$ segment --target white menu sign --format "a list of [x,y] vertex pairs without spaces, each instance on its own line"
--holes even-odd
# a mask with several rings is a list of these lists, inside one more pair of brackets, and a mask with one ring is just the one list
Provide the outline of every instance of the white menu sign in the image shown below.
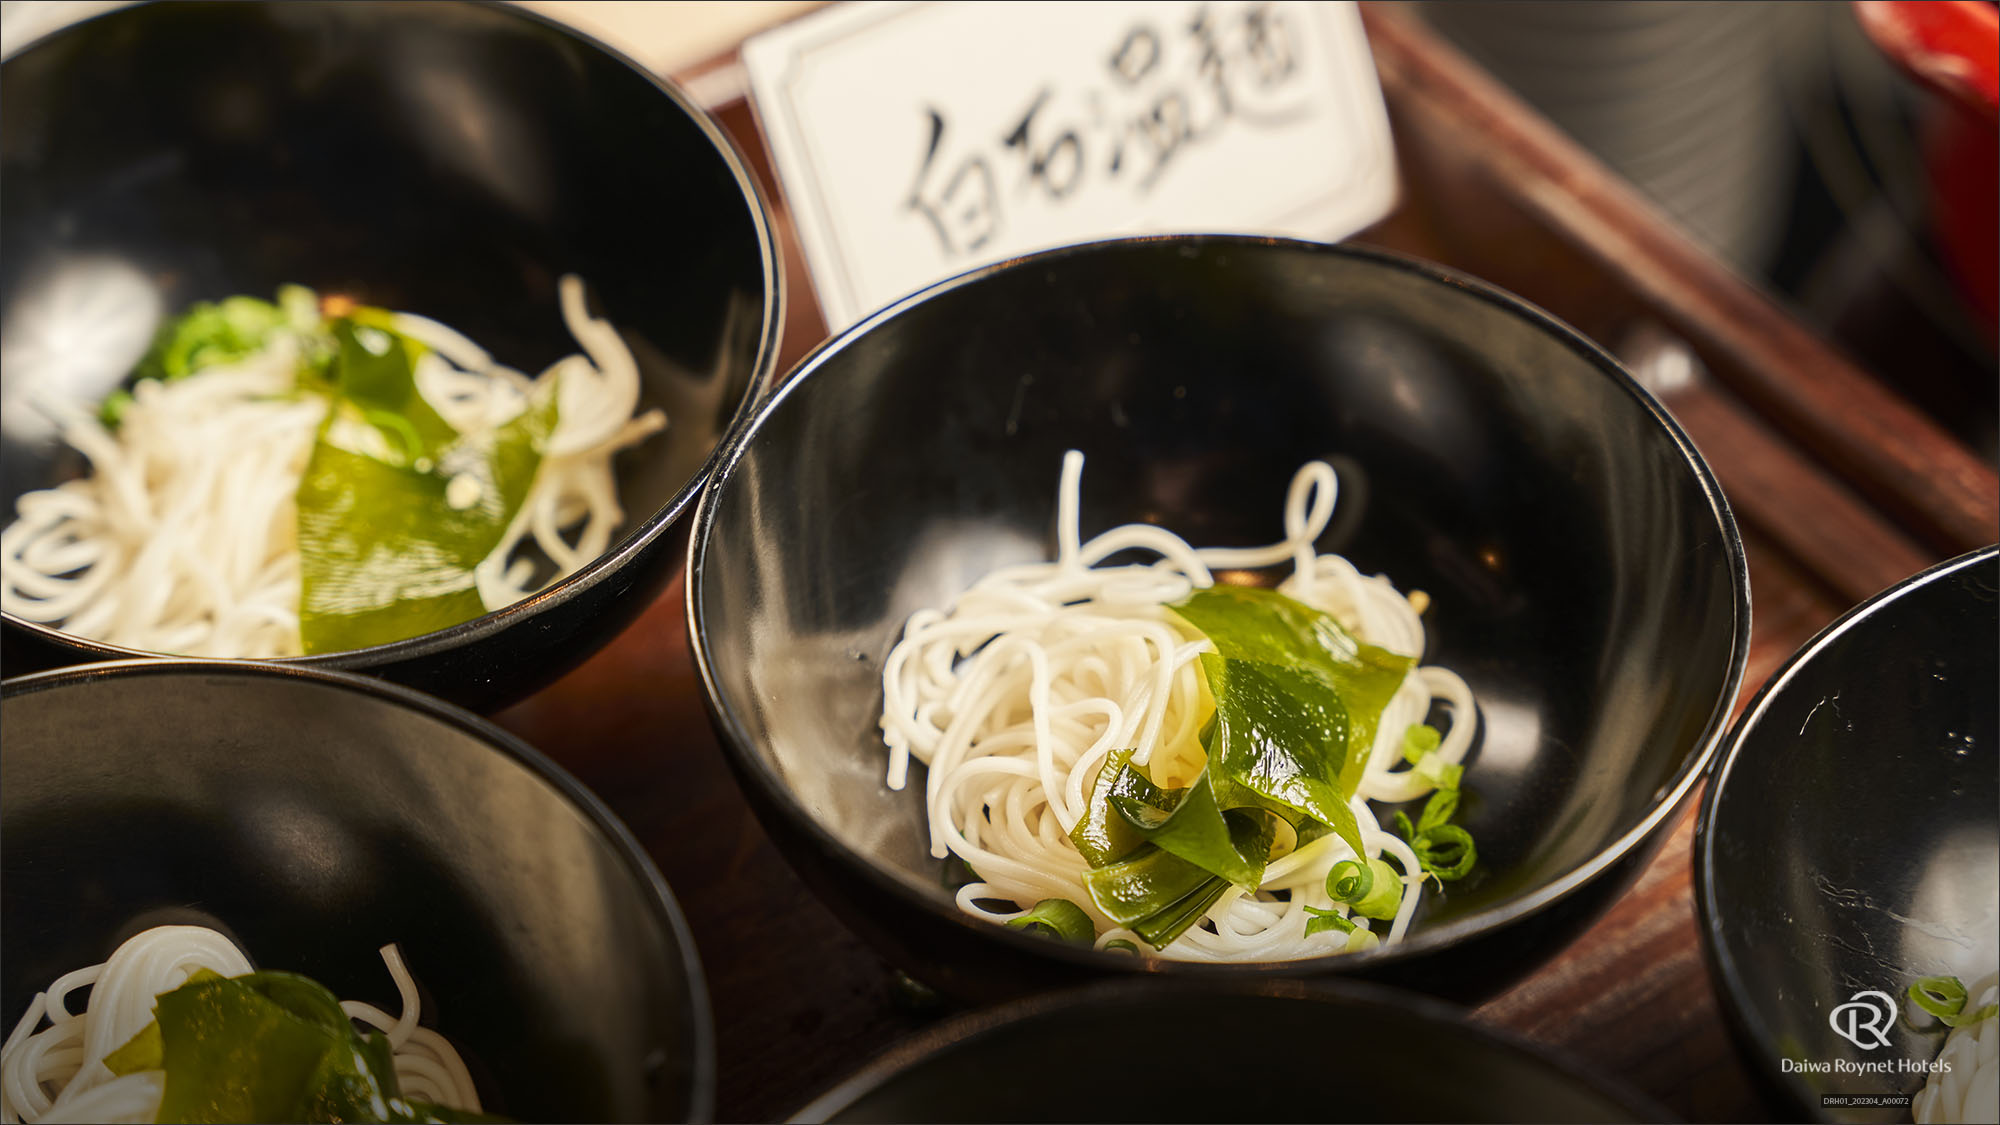
[[1320,239],[1342,238],[1385,215],[1394,203],[1397,182],[1386,114],[1355,4],[1291,0],[1187,0],[1137,3],[925,2],[883,0],[835,6],[747,41],[742,54],[753,98],[825,315],[836,331],[917,288],[978,265],[1057,245],[1130,234],[1177,232],[1265,233]]

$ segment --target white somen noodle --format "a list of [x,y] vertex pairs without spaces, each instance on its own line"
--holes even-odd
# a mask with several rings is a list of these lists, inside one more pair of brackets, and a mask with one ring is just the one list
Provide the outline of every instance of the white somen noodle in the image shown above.
[[[1912,1103],[1913,1120],[1922,1125],[2000,1121],[2000,1017],[1992,1016],[1952,1029],[1923,1088],[1916,1094]],[[1966,1011],[1975,1011],[2000,1001],[2000,977],[1990,976],[1967,991]]]
[[[1124,525],[1081,543],[1078,512],[1082,454],[1072,450],[1064,460],[1058,494],[1056,560],[1006,567],[986,574],[946,609],[915,612],[884,662],[882,734],[890,753],[888,785],[903,788],[912,757],[928,766],[924,785],[933,856],[958,855],[977,875],[957,892],[957,905],[969,914],[1004,923],[1044,899],[1068,899],[1084,909],[1098,930],[1097,945],[1140,942],[1101,912],[1084,886],[1087,863],[1067,835],[1082,815],[1100,767],[1115,749],[1137,747],[1130,760],[1164,787],[1187,785],[1203,768],[1199,732],[1213,707],[1196,658],[1212,645],[1167,608],[1225,572],[1291,565],[1279,591],[1330,614],[1361,640],[1413,658],[1424,653],[1423,594],[1402,595],[1384,577],[1365,577],[1343,558],[1313,548],[1334,510],[1337,480],[1331,466],[1312,461],[1296,473],[1285,501],[1285,538],[1265,548],[1195,548],[1160,526]],[[1432,784],[1401,764],[1404,732],[1427,719],[1444,727],[1439,760],[1460,763],[1476,731],[1475,703],[1463,679],[1441,667],[1415,667],[1385,708],[1360,787],[1351,801],[1364,846],[1402,872],[1404,894],[1394,920],[1370,938],[1327,931],[1306,937],[1307,907],[1338,908],[1322,886],[1330,867],[1354,856],[1334,834],[1272,859],[1255,894],[1232,886],[1204,918],[1161,951],[1168,958],[1209,961],[1266,961],[1320,955],[1403,938],[1418,903],[1422,872],[1410,845],[1380,826],[1368,802],[1412,800],[1433,790]],[[1136,550],[1158,557],[1147,565],[1100,566],[1110,556]]]
[[[21,618],[127,648],[201,656],[268,658],[300,654],[301,561],[296,538],[296,496],[328,403],[323,396],[293,394],[299,357],[296,338],[283,332],[259,354],[171,381],[140,380],[115,432],[74,403],[39,401],[59,423],[64,440],[90,460],[90,475],[19,497],[16,520],[0,533],[0,607]],[[602,555],[623,520],[612,469],[612,455],[666,426],[657,409],[634,417],[641,386],[634,356],[612,328],[586,311],[582,281],[566,275],[558,286],[562,315],[584,352],[560,359],[533,379],[502,365],[458,332],[426,318],[398,312],[393,327],[432,349],[416,363],[416,385],[444,419],[463,433],[491,429],[521,413],[537,385],[558,379],[557,424],[527,496],[497,547],[474,571],[478,593],[488,611],[511,604]]]
[[[153,1021],[155,997],[182,986],[195,971],[205,969],[228,978],[252,972],[248,959],[225,935],[200,926],[162,926],[147,930],[122,943],[106,962],[69,972],[36,995],[0,1050],[0,1123],[75,1122],[150,1122],[156,1119],[164,1087],[164,1073],[154,1069],[115,1077],[102,1061]],[[417,1025],[421,1014],[416,988],[394,944],[380,950],[401,997],[402,1013],[395,1018],[368,1004],[346,1000],[341,1007],[350,1016],[385,1032],[393,1049],[395,1074],[404,1096],[476,1113],[481,1109],[475,1087],[460,1056],[440,1034]],[[76,991],[90,988],[85,1008],[71,1012]]]

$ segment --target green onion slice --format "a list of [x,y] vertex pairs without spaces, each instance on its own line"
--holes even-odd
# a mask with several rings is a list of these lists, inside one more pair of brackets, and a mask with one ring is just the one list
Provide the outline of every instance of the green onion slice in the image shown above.
[[1441,757],[1431,756],[1419,762],[1412,772],[1417,776],[1440,791],[1455,791],[1459,788],[1464,768],[1461,764],[1445,762]]
[[1440,788],[1425,805],[1417,824],[1417,832],[1424,832],[1447,823],[1456,812],[1459,802],[1459,793],[1456,786]]
[[1351,904],[1360,902],[1369,895],[1374,883],[1373,865],[1352,860],[1345,860],[1336,864],[1329,870],[1325,884],[1327,893],[1334,901]]
[[1967,1014],[1964,1010],[1968,997],[1963,983],[1955,976],[1941,975],[1920,979],[1911,985],[1908,992],[1911,1001],[1949,1027],[1956,1028],[1976,1023],[2000,1013],[2000,1005],[1990,1004]]
[[1396,915],[1401,903],[1403,884],[1395,869],[1381,858],[1371,858],[1368,863],[1372,876],[1372,889],[1354,905],[1354,912],[1365,917],[1381,920],[1392,920]]
[[1350,934],[1356,930],[1356,923],[1336,910],[1309,906],[1304,907],[1310,916],[1307,920],[1304,935],[1309,937],[1328,930],[1333,930],[1345,934]]
[[1398,833],[1404,837],[1416,854],[1422,871],[1443,883],[1463,878],[1477,862],[1477,852],[1472,836],[1463,828],[1445,822],[1457,807],[1458,795],[1456,790],[1439,790],[1426,805],[1418,823],[1413,825],[1406,814],[1401,811],[1395,813],[1394,820]]
[[1472,837],[1464,828],[1454,825],[1441,825],[1419,832],[1417,838],[1410,842],[1423,868],[1442,881],[1454,881],[1465,876],[1477,861],[1476,848]]
[[1934,976],[1921,979],[1910,986],[1908,993],[1911,1000],[1925,1011],[1942,1020],[1957,1016],[1962,1010],[1967,998],[1966,990],[1958,978],[1951,976]]
[[1437,749],[1441,744],[1442,734],[1435,728],[1423,723],[1416,723],[1407,728],[1402,741],[1402,752],[1404,759],[1413,765],[1418,764],[1424,757]]

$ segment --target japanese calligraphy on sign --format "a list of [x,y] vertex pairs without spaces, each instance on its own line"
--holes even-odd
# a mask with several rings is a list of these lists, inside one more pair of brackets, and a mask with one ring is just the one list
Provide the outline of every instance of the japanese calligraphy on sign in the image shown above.
[[828,323],[838,328],[917,288],[974,266],[1048,246],[1126,234],[1200,230],[1340,237],[1382,216],[1394,202],[1394,165],[1379,91],[1353,5],[1252,0],[1184,0],[1174,3],[872,3],[841,6],[752,40],[743,51],[756,103]]

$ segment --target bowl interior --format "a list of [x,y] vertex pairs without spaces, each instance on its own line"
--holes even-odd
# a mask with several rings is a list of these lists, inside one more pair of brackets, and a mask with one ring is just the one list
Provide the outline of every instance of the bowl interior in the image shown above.
[[[1886,1046],[1864,1032],[1857,1043],[1834,1030],[1834,1011],[1868,990],[1884,994],[1909,1015],[1908,988],[1917,978],[1955,974],[1969,986],[2000,968],[2000,770],[1993,685],[2000,676],[2000,555],[1990,549],[1935,569],[1866,603],[1800,651],[1739,721],[1707,801],[1696,855],[1705,938],[1718,965],[1717,985],[1755,1047],[1752,1065],[1809,1111],[1857,1121],[1908,1111],[1821,1111],[1821,1095],[1910,1094],[1923,1085],[1924,1075],[1897,1062],[1934,1059],[1945,1034],[1920,1012],[1885,1025]],[[1793,1071],[1783,1059],[1830,1065],[1891,1062],[1891,1073]]]
[[954,282],[865,324],[809,360],[729,456],[696,532],[689,596],[697,643],[726,741],[792,815],[940,912],[952,910],[940,863],[929,856],[920,770],[905,792],[888,790],[878,730],[882,660],[914,609],[943,605],[991,567],[1051,556],[1059,464],[1066,448],[1085,451],[1080,517],[1084,537],[1128,521],[1156,522],[1198,546],[1269,543],[1282,537],[1286,485],[1302,462],[1323,457],[1341,473],[1339,505],[1319,547],[1432,596],[1428,661],[1455,669],[1470,683],[1483,713],[1460,816],[1478,841],[1482,871],[1427,900],[1430,923],[1469,919],[1553,884],[1642,823],[1698,762],[1735,689],[1747,619],[1739,546],[1712,482],[1662,414],[1600,351],[1512,298],[1399,259],[1305,243],[1208,239],[1128,241],[1059,252]]
[[0,66],[0,246],[0,330],[6,354],[0,369],[0,492],[9,522],[17,496],[79,474],[85,465],[34,403],[46,395],[94,404],[130,370],[159,316],[175,316],[190,302],[242,293],[267,298],[287,281],[433,317],[466,333],[502,362],[531,374],[578,347],[565,328],[555,295],[558,277],[574,272],[635,353],[644,386],[641,406],[664,409],[670,427],[620,456],[616,466],[628,534],[691,501],[717,438],[745,402],[775,334],[776,268],[748,177],[716,129],[648,74],[579,35],[505,5],[307,2],[140,5],[76,25],[29,46]]
[[103,960],[124,939],[153,924],[205,923],[232,935],[258,966],[302,972],[347,998],[401,1010],[377,947],[396,942],[421,990],[425,1019],[464,1053],[490,1109],[521,1120],[680,1120],[709,1111],[712,1083],[707,1004],[681,917],[657,876],[601,810],[572,800],[582,787],[490,740],[506,736],[408,693],[266,666],[148,662],[17,680],[6,698],[6,738],[0,752],[1,891],[6,921],[0,999],[10,1029],[36,993],[64,972]]
[[[1522,1046],[1467,1025],[1443,1004],[1391,991],[1282,984],[1227,989],[1150,981],[1101,985],[965,1017],[925,1032],[801,1111],[797,1120],[855,1122],[944,1121],[1529,1121],[1640,1121],[1661,1119],[1629,1095],[1601,1086]],[[1120,1051],[1107,1045],[1136,1045],[1163,1030],[1187,1049]],[[1005,1075],[1034,1076],[1032,1081],[995,1080]]]

